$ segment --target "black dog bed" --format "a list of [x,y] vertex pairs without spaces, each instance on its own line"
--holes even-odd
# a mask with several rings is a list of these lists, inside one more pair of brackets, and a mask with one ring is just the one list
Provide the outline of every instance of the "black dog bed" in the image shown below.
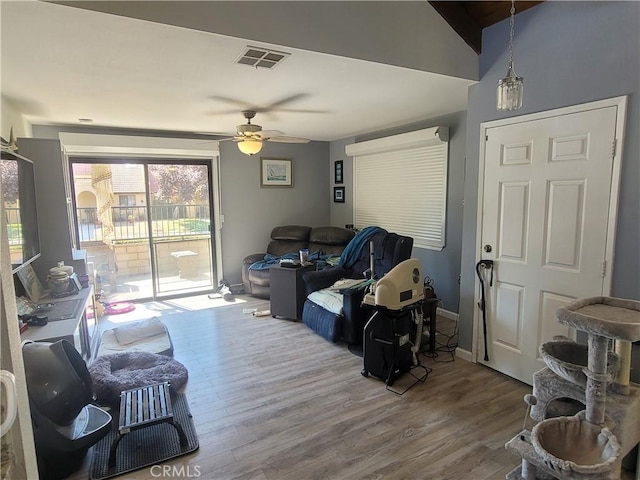
[[131,389],[162,382],[168,381],[174,390],[180,389],[186,382],[188,378],[188,372],[185,366],[176,360],[166,356],[147,352],[124,352],[98,357],[89,368],[98,401],[101,404],[117,408],[119,404],[120,393],[125,390]]

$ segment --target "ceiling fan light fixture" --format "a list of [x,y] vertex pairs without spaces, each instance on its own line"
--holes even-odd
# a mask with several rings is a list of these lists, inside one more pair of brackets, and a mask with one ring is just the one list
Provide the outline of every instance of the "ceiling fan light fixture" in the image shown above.
[[241,152],[247,155],[254,155],[260,152],[262,148],[262,141],[258,140],[250,139],[246,139],[238,142],[238,147]]

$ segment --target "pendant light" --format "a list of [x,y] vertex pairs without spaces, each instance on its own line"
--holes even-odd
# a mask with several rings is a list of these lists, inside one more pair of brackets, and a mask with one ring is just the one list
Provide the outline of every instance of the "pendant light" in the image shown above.
[[262,148],[262,141],[258,140],[246,139],[238,142],[238,147],[241,152],[248,155],[252,155],[256,154],[260,152]]
[[515,7],[515,0],[511,0],[510,19],[509,50],[509,61],[507,75],[497,82],[497,109],[500,111],[506,111],[517,110],[522,106],[523,98],[523,77],[519,77],[515,72],[513,66],[513,43],[514,29]]

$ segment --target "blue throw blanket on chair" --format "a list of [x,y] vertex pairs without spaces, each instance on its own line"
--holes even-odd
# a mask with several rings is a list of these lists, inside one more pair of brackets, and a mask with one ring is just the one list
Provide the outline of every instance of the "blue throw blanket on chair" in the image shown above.
[[339,266],[345,268],[350,268],[360,259],[362,250],[368,243],[371,238],[376,234],[380,232],[386,233],[386,230],[376,226],[369,226],[358,232],[345,248],[341,256]]

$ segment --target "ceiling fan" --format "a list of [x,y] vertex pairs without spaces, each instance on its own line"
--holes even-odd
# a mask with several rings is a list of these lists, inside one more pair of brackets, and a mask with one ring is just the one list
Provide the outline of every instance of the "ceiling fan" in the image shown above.
[[238,143],[238,147],[241,152],[249,155],[253,155],[259,152],[262,148],[262,143],[266,141],[282,143],[307,143],[311,140],[303,138],[286,136],[282,132],[275,130],[262,130],[262,126],[256,124],[252,124],[251,121],[256,115],[256,111],[252,110],[245,110],[241,112],[246,119],[247,123],[236,126],[237,133],[232,139]]

